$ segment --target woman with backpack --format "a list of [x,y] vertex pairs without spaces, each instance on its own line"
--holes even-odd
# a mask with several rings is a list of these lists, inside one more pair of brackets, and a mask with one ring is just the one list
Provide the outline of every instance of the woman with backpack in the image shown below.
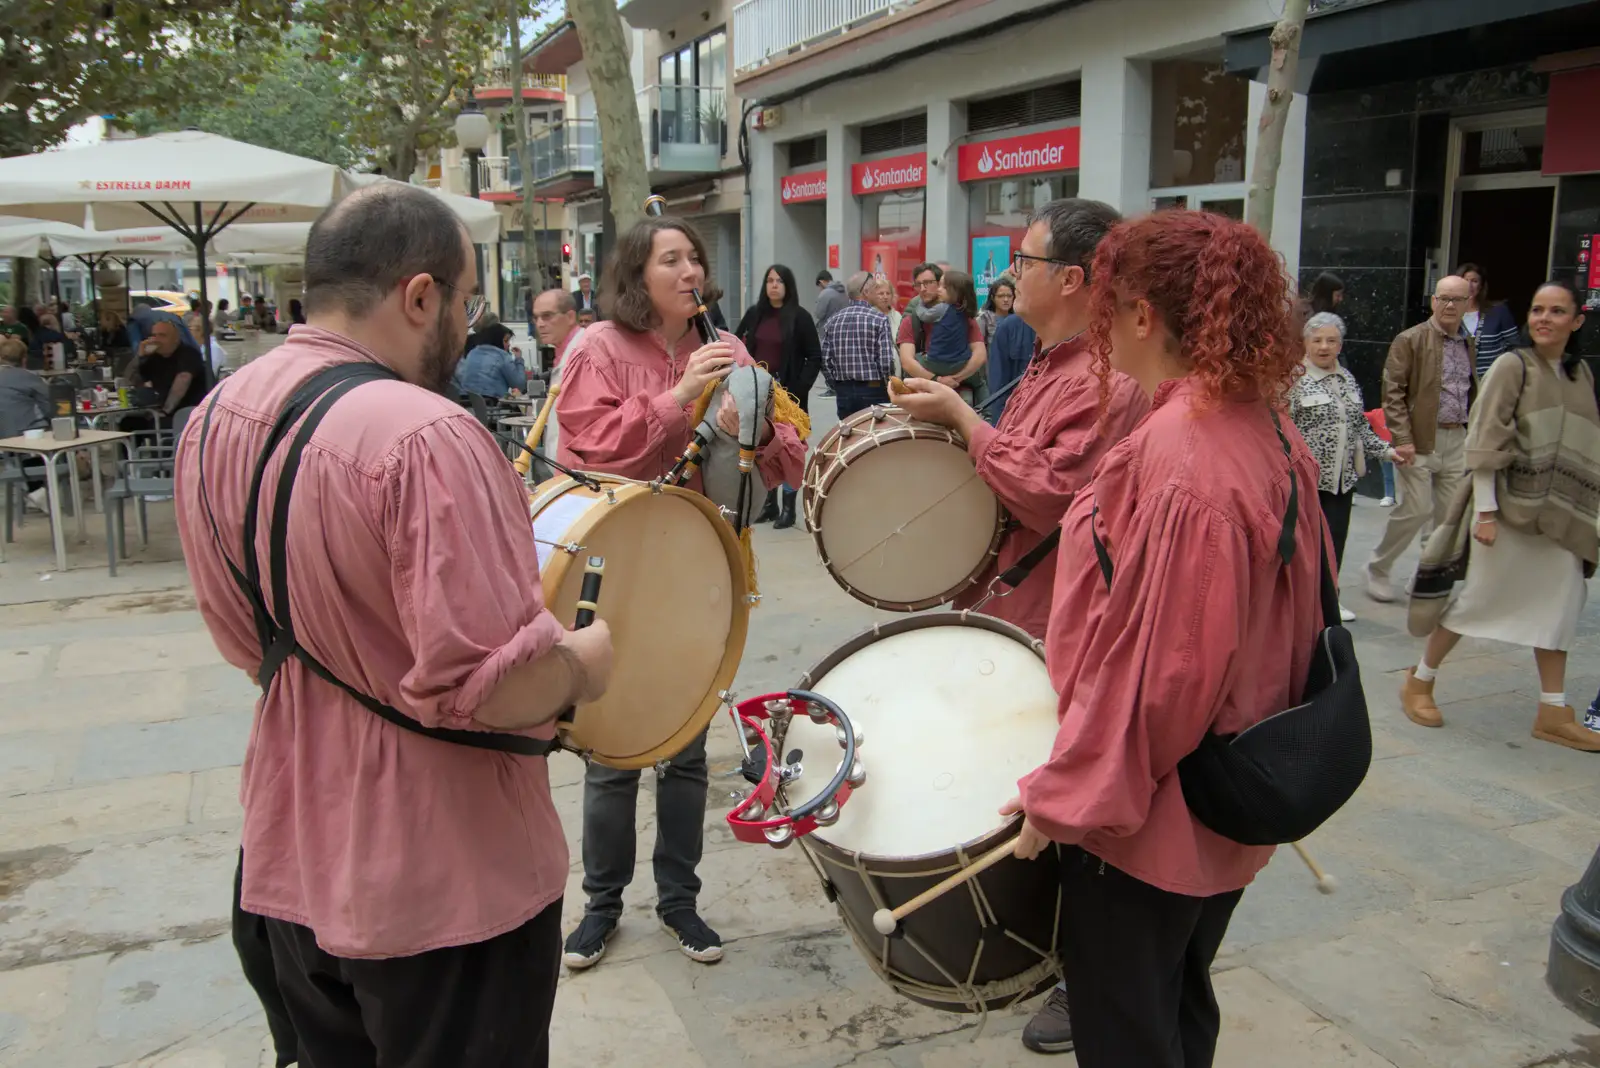
[[1037,857],[1056,842],[1062,880],[1060,952],[1081,1068],[1209,1068],[1221,1021],[1209,970],[1245,888],[1272,856],[1272,846],[1248,845],[1203,826],[1188,806],[1178,764],[1211,736],[1237,734],[1301,702],[1324,617],[1320,581],[1329,542],[1318,504],[1318,464],[1281,407],[1301,363],[1288,280],[1277,255],[1255,229],[1221,216],[1193,211],[1166,211],[1120,224],[1099,244],[1093,265],[1089,345],[1098,375],[1124,372],[1152,398],[1151,412],[1107,454],[1064,516],[1046,656],[1060,702],[1058,738],[1003,813],[1024,812],[1016,856]]

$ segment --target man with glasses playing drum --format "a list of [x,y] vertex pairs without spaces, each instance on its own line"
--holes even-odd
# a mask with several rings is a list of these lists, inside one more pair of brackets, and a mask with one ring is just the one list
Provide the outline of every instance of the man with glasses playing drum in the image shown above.
[[[1094,374],[1083,334],[1089,322],[1089,267],[1101,238],[1121,219],[1114,209],[1100,202],[1068,197],[1036,209],[1012,265],[1016,280],[1015,312],[1037,333],[1035,355],[1011,393],[998,426],[991,426],[950,387],[923,380],[909,380],[894,402],[917,418],[952,428],[963,436],[979,475],[1013,517],[993,565],[954,602],[956,608],[972,608],[983,602],[981,611],[1021,627],[1036,638],[1045,638],[1057,556],[1050,550],[1021,584],[1002,596],[987,596],[994,580],[1055,532],[1075,494],[1088,482],[1100,458],[1146,414],[1150,402],[1131,379],[1113,373],[1108,407],[1102,421],[1099,380]],[[1065,990],[1058,986],[1022,1033],[1026,1047],[1046,1054],[1073,1049]]]
[[[651,481],[667,473],[691,441],[691,412],[705,388],[754,363],[740,341],[729,332],[706,344],[697,333],[698,295],[714,301],[705,271],[706,253],[701,238],[686,221],[652,216],[623,234],[607,264],[604,294],[606,320],[588,329],[563,362],[563,388],[556,405],[562,431],[557,459],[577,470]],[[701,963],[722,958],[721,938],[698,916],[697,902],[708,784],[705,731],[657,768],[655,874],[658,892],[657,915],[684,954]],[[569,968],[587,968],[600,960],[622,914],[623,892],[634,874],[636,801],[640,772],[590,763],[585,778],[583,817],[584,892],[589,896],[584,918],[566,940],[564,958]],[[805,446],[793,426],[768,419],[761,430],[754,460],[764,486],[801,484]],[[739,415],[730,402],[714,413],[719,426],[730,435],[739,433]],[[651,653],[664,662],[674,636],[660,634]],[[712,642],[711,634],[698,634],[692,640]],[[688,486],[701,489],[699,472]],[[653,691],[660,701],[664,681]]]

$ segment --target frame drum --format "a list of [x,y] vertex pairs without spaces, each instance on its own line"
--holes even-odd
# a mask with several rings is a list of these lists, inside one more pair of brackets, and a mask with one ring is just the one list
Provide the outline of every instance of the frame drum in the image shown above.
[[[1057,731],[1057,702],[1038,643],[1009,623],[970,613],[940,613],[895,620],[858,635],[809,672],[795,688],[813,691],[836,702],[860,731],[866,780],[833,823],[796,840],[815,859],[847,929],[880,977],[905,996],[938,1009],[974,1012],[1003,1007],[1043,991],[1056,982],[1060,905],[1059,846],[1031,862],[1009,858],[905,917],[891,937],[876,932],[873,913],[902,904],[1020,832],[1021,817],[1001,818],[997,810],[1017,792],[1017,780],[1049,757]],[[784,789],[785,801],[813,796],[833,772],[828,758],[838,748],[833,726],[794,716],[782,744],[814,757]]]
[[623,769],[641,769],[676,755],[706,729],[736,673],[745,643],[750,605],[743,561],[731,528],[712,503],[699,493],[600,474],[584,475],[601,485],[598,491],[562,475],[534,488],[531,511],[545,605],[561,620],[574,617],[587,555],[598,554],[606,560],[605,584],[596,616],[610,625],[613,642],[613,669],[608,691],[598,702],[578,706],[574,719],[557,731],[565,745],[602,764]]
[[914,420],[902,409],[875,405],[841,421],[820,440],[808,462],[803,483],[804,512],[820,558],[836,582],[857,599],[886,610],[913,612],[947,603],[973,584],[997,553],[1006,518],[998,500],[978,475],[960,436],[948,428]]

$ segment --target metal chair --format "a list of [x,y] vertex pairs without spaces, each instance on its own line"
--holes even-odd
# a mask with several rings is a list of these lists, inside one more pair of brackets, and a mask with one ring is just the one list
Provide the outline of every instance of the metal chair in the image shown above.
[[[109,575],[115,577],[118,557],[127,558],[126,546],[124,502],[130,499],[137,501],[137,514],[141,545],[148,545],[147,501],[171,499],[175,494],[175,468],[176,444],[195,408],[190,406],[173,413],[171,430],[158,431],[158,444],[134,448],[132,459],[117,461],[118,480],[104,494]],[[159,444],[161,437],[170,443]]]

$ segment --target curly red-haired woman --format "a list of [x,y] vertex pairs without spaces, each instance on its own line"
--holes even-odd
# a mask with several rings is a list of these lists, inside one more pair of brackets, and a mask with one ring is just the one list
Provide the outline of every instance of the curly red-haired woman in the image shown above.
[[[1058,735],[1048,761],[1021,781],[1019,798],[1006,807],[1026,813],[1018,854],[1036,856],[1052,841],[1062,843],[1063,961],[1078,1059],[1083,1068],[1200,1068],[1211,1065],[1220,1021],[1208,970],[1244,888],[1267,862],[1273,850],[1234,843],[1199,825],[1186,807],[1175,768],[1209,731],[1231,734],[1299,701],[1320,621],[1317,465],[1288,417],[1280,417],[1287,456],[1273,419],[1300,362],[1287,281],[1277,257],[1257,232],[1226,217],[1171,211],[1124,223],[1103,240],[1094,262],[1091,337],[1101,375],[1121,370],[1153,397],[1150,415],[1107,455],[1065,516],[1047,645],[1049,667],[1060,699]],[[1301,550],[1286,565],[1279,548],[1293,483],[1298,485],[1296,521]]]

